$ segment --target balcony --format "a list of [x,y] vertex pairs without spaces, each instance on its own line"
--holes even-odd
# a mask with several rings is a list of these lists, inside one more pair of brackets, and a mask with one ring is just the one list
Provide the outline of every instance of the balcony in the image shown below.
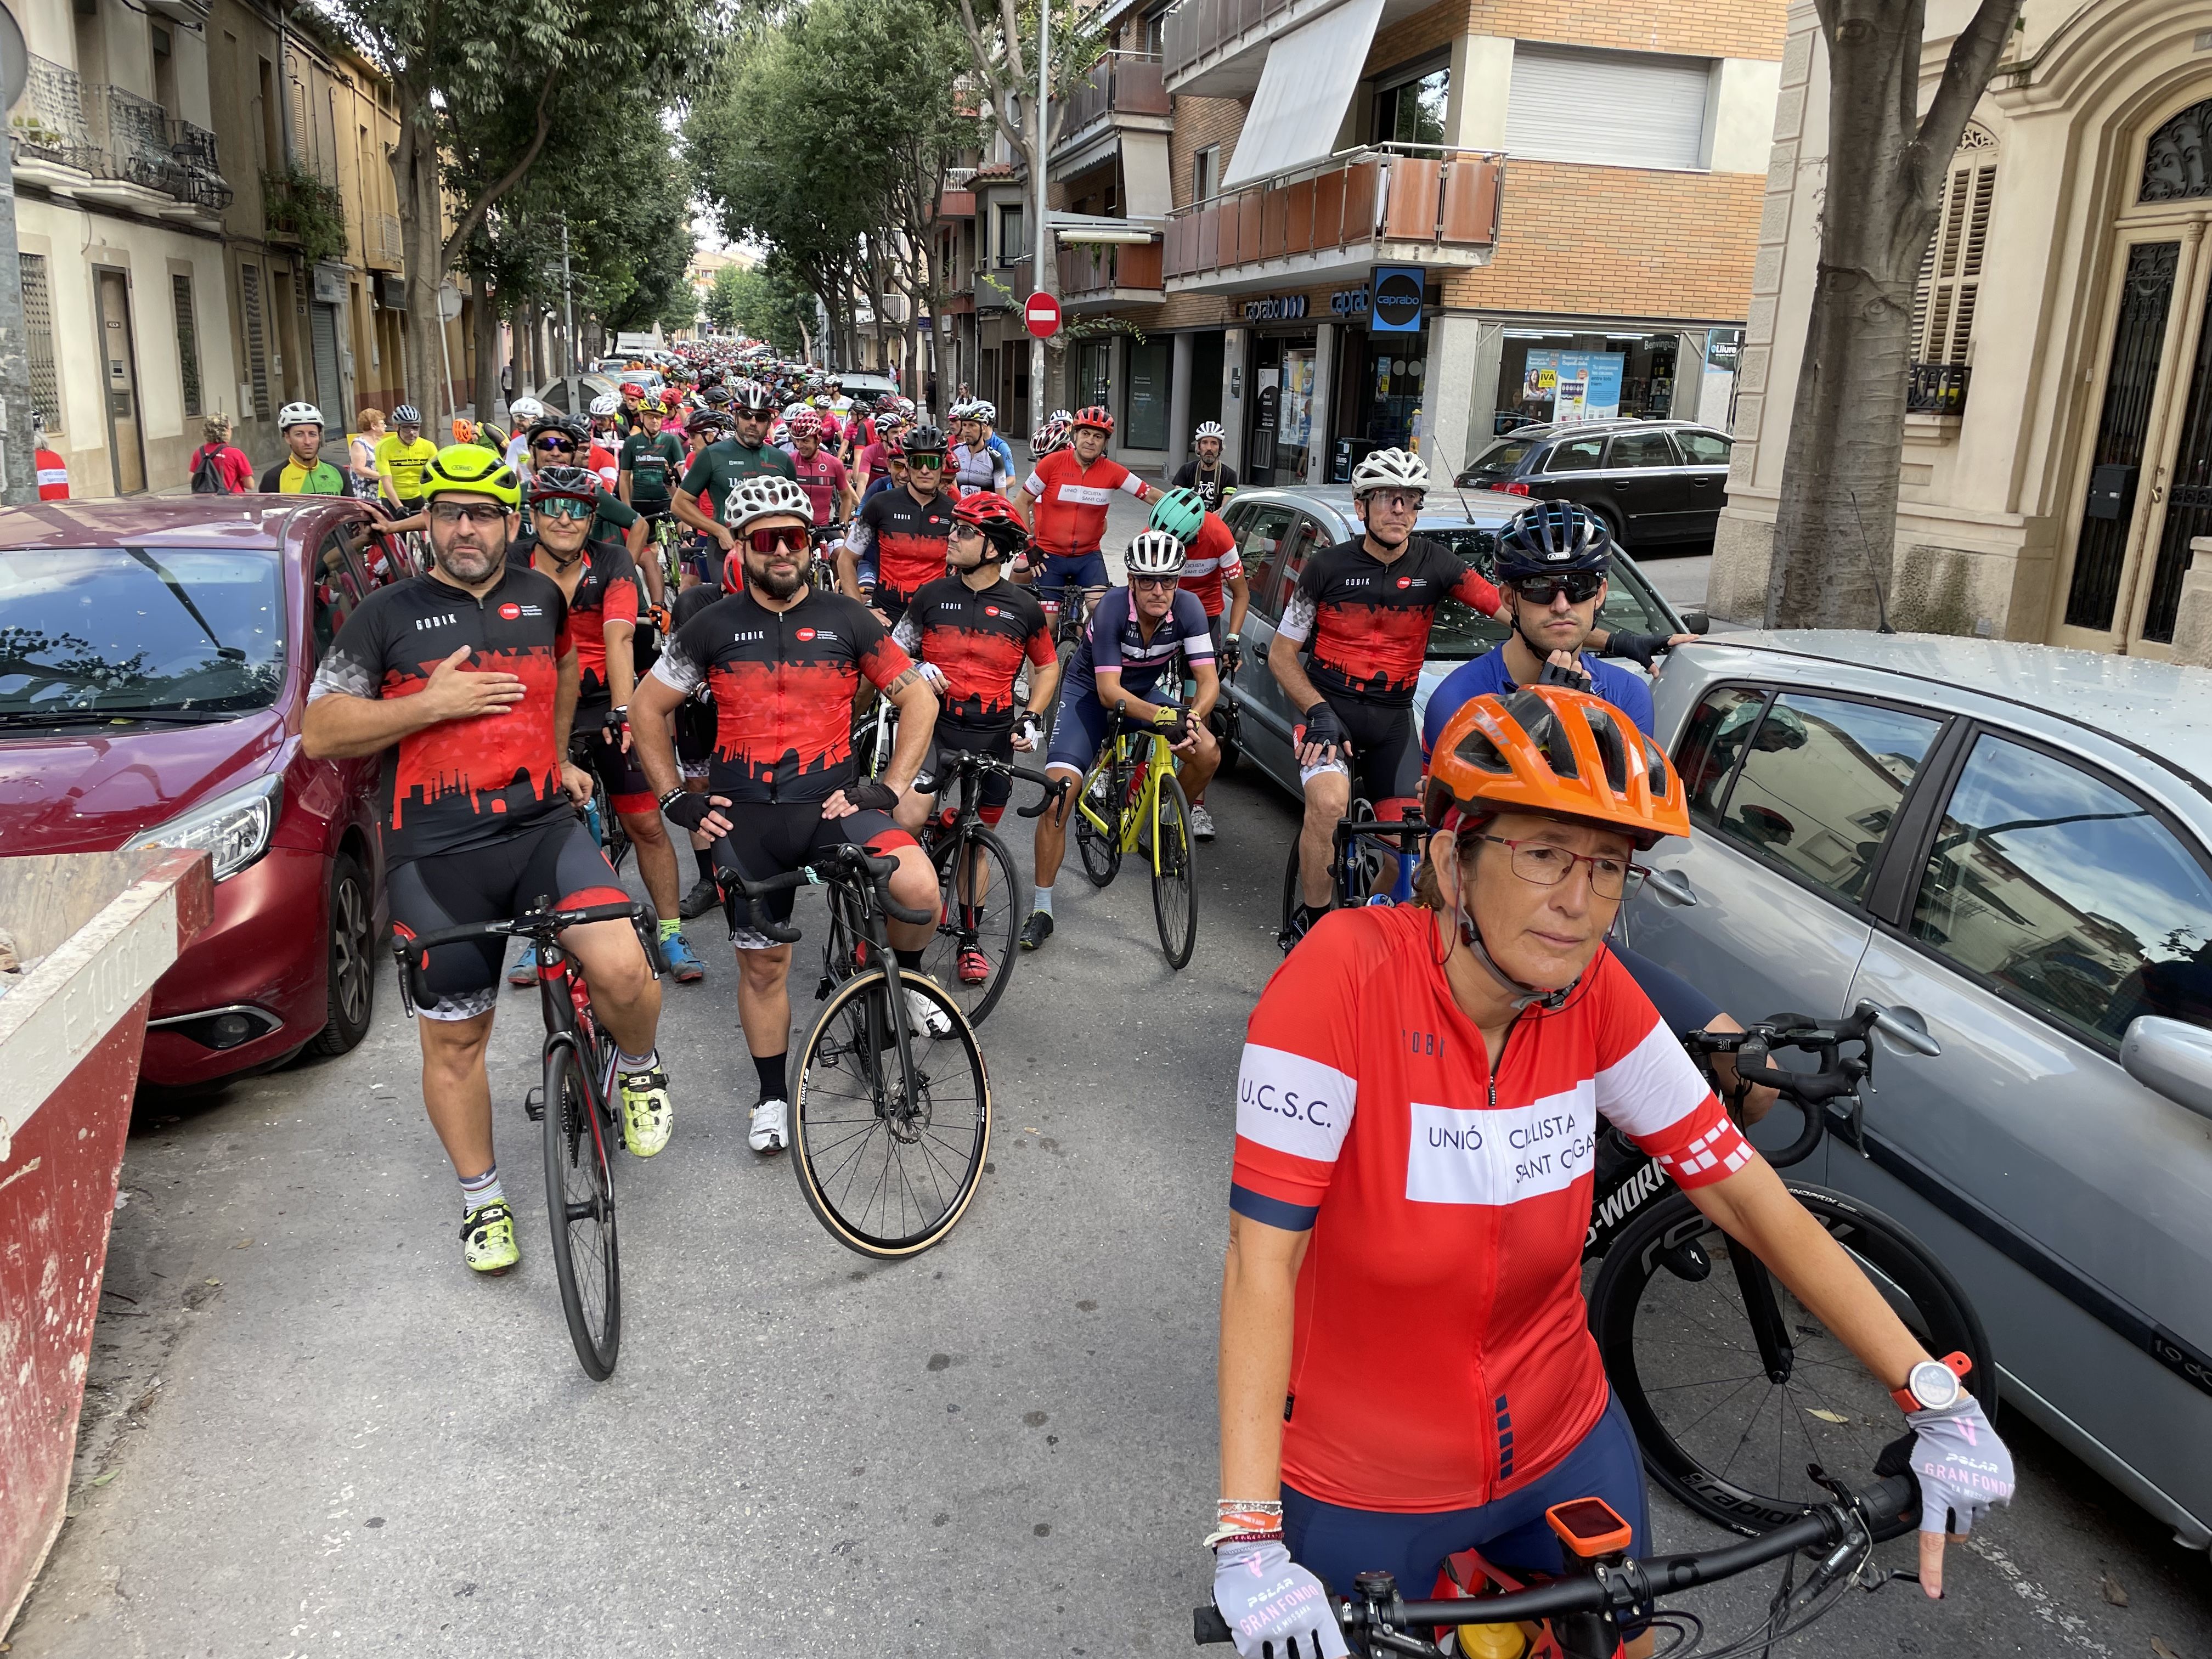
[[400,222],[395,215],[372,212],[367,216],[364,227],[364,255],[368,269],[373,271],[400,271],[404,266],[404,245]]
[[[1257,88],[1268,46],[1276,39],[1336,9],[1344,0],[1183,0],[1167,16],[1164,40],[1164,83],[1168,93],[1182,95],[1231,97],[1249,95]],[[1434,0],[1385,0],[1376,30],[1428,8]]]
[[1416,146],[1366,147],[1240,187],[1173,212],[1165,234],[1164,269],[1167,292],[1231,293],[1311,283],[1364,272],[1373,264],[1406,264],[1446,270],[1475,268],[1490,263],[1498,229],[1504,173],[1504,155]]
[[97,170],[96,148],[85,120],[84,87],[78,74],[63,65],[32,54],[24,91],[11,112],[9,130],[14,165],[25,180],[51,186],[82,183]]
[[1058,255],[1060,297],[1068,310],[1105,310],[1117,306],[1158,303],[1164,296],[1163,247],[1160,243],[1062,246]]
[[1955,419],[1962,416],[1971,379],[1971,368],[1966,365],[1913,362],[1909,366],[1906,410],[1908,414]]
[[978,266],[974,283],[975,308],[980,314],[1007,310],[1020,312],[1033,288],[1033,259],[1025,258],[1018,262]]
[[33,57],[23,95],[9,118],[15,164],[24,179],[73,197],[176,218],[198,218],[219,213],[231,204],[234,192],[219,173],[216,136],[207,129],[170,117],[162,105],[112,85],[87,84],[64,66]]
[[1062,123],[1053,157],[1056,164],[1071,151],[1085,146],[1113,127],[1129,126],[1165,133],[1170,130],[1172,111],[1160,58],[1148,54],[1110,51],[1103,57],[1068,99],[1056,101]]

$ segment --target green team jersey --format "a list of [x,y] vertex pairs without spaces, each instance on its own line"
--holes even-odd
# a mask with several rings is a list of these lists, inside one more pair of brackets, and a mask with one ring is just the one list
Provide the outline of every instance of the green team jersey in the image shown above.
[[710,444],[697,455],[684,475],[679,488],[698,498],[712,499],[711,517],[717,522],[724,522],[725,504],[732,488],[747,478],[775,473],[797,483],[796,471],[789,455],[775,446],[744,447],[733,437]]
[[623,441],[618,465],[621,471],[631,475],[633,505],[653,510],[665,507],[684,467],[685,457],[682,441],[668,431],[648,435],[641,427]]

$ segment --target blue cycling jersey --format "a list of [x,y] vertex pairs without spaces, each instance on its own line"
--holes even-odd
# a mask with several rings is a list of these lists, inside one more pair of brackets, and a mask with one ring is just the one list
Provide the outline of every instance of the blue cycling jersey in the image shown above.
[[[1476,696],[1501,694],[1518,689],[1505,662],[1504,643],[1486,654],[1460,665],[1438,684],[1427,703],[1422,724],[1422,750],[1426,757],[1451,716]],[[1580,657],[1583,669],[1591,675],[1594,694],[1627,714],[1640,732],[1650,737],[1655,714],[1648,683],[1636,672],[1586,652]]]

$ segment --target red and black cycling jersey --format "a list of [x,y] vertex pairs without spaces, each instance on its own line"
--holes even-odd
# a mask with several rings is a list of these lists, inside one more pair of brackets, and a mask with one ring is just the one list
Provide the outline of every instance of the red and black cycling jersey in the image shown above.
[[913,598],[893,634],[894,641],[915,659],[934,665],[945,678],[939,722],[991,733],[1009,729],[1017,714],[1012,689],[1024,660],[1040,668],[1056,661],[1052,633],[1040,602],[1029,592],[1002,579],[978,592],[956,574],[927,584]]
[[[586,568],[568,601],[571,634],[578,653],[580,675],[580,706],[607,705],[612,699],[606,675],[605,623],[611,621],[628,622],[634,629],[640,614],[640,580],[635,562],[621,542],[603,538],[586,541],[581,555]],[[532,562],[538,541],[533,532],[525,532],[510,544],[507,560],[511,568],[538,569]],[[538,570],[551,580],[550,572]]]
[[854,779],[850,732],[862,678],[882,690],[913,667],[912,663],[872,611],[847,597],[809,589],[791,609],[777,612],[761,605],[747,591],[727,595],[678,627],[651,673],[686,695],[703,682],[714,697],[718,734],[708,772],[709,790],[738,803],[819,801]]
[[1343,696],[1409,707],[1417,686],[1436,611],[1445,598],[1456,599],[1489,617],[1501,604],[1498,589],[1478,572],[1437,543],[1414,535],[1397,557],[1387,563],[1367,553],[1360,538],[1321,549],[1308,560],[1275,631],[1298,645],[1311,644],[1306,670],[1316,689],[1329,698]]
[[878,590],[910,597],[924,585],[945,574],[947,541],[952,524],[953,498],[941,492],[925,501],[917,501],[910,487],[900,486],[872,495],[856,516],[847,538],[857,558],[865,562],[872,547],[878,555]]
[[554,730],[554,708],[560,663],[572,650],[567,606],[556,583],[536,571],[510,568],[481,599],[431,573],[374,590],[349,617],[324,658],[309,693],[310,701],[336,692],[374,700],[421,692],[437,667],[462,647],[469,647],[468,672],[514,673],[525,685],[525,700],[504,712],[440,723],[401,738],[383,784],[383,845],[388,864],[494,843],[573,808],[562,787]]

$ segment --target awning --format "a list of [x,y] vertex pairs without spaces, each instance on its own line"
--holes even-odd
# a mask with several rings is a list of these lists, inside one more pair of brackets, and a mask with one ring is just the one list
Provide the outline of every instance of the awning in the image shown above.
[[1270,45],[1259,85],[1221,185],[1226,188],[1277,173],[1331,155],[1364,64],[1385,0],[1347,0],[1346,3],[1277,39]]

